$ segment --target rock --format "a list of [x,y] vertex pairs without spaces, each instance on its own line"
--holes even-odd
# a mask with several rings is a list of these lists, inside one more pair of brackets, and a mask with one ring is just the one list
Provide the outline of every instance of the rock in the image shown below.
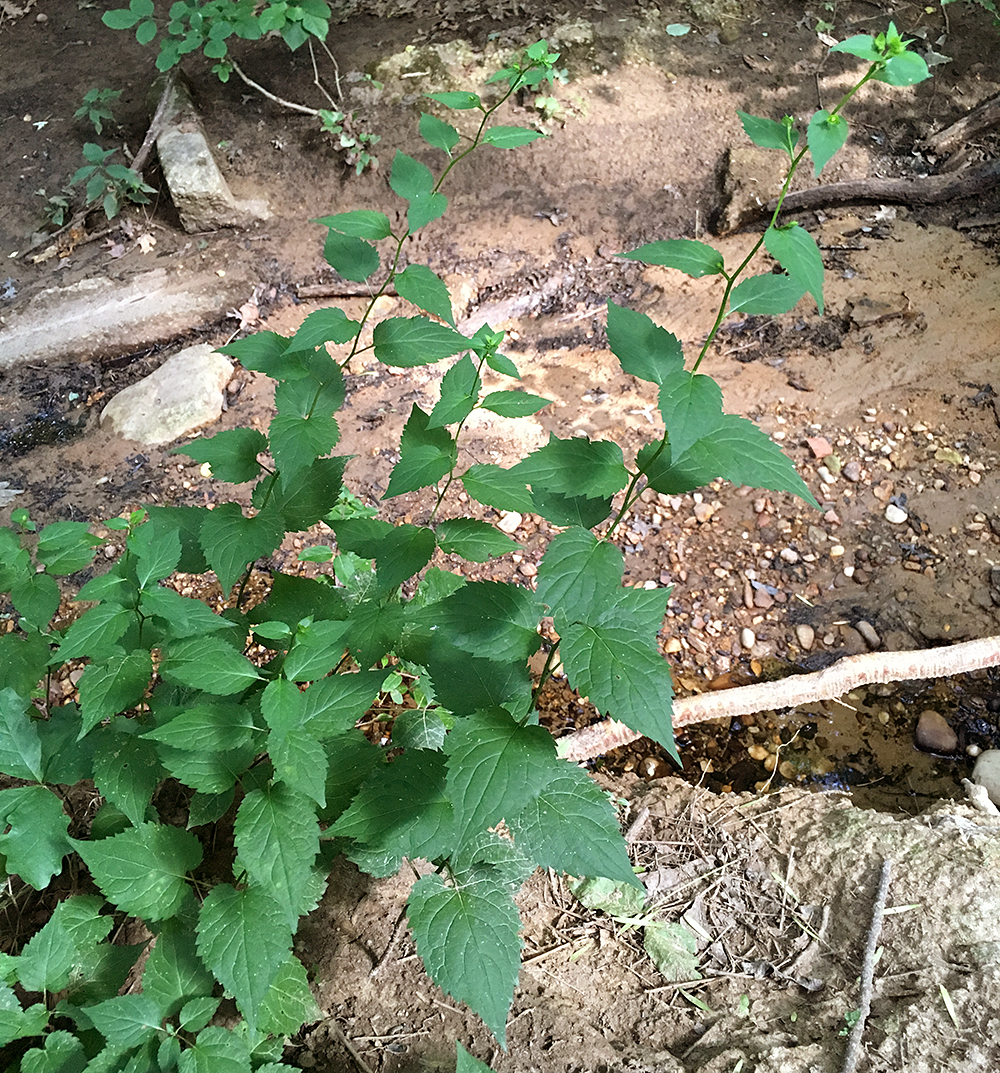
[[501,531],[509,535],[513,534],[521,525],[523,520],[521,514],[514,511],[502,513],[498,526]]
[[742,647],[746,650],[751,650],[756,642],[756,636],[753,630],[745,626],[740,633],[740,642]]
[[817,467],[817,474],[825,485],[835,483],[836,477],[831,473],[827,467],[822,465]]
[[908,520],[908,513],[893,503],[891,503],[886,507],[884,517],[891,524],[902,524]]
[[704,523],[709,521],[715,513],[715,508],[709,503],[704,502],[694,503],[693,513],[699,523]]
[[[914,735],[915,744],[923,751],[937,753],[953,753],[958,747],[958,736],[942,715],[935,710],[929,709],[922,712],[918,718]],[[1000,750],[996,753],[1000,758]]]
[[806,441],[815,459],[822,459],[832,454],[833,448],[829,441],[824,437],[807,437]]
[[826,543],[827,539],[827,533],[818,527],[813,525],[809,525],[807,531],[807,539],[814,545],[821,545]]
[[881,639],[871,624],[865,620],[860,620],[855,624],[855,628],[870,648],[875,649],[881,645]]
[[524,562],[518,567],[519,572],[522,576],[530,578],[536,576],[538,572],[537,566],[531,562]]
[[179,76],[171,89],[164,114],[165,121],[156,143],[159,160],[173,201],[185,230],[190,233],[210,231],[223,227],[248,227],[271,217],[266,201],[260,200],[239,200],[234,197],[213,156],[205,132],[186,85]]
[[218,420],[224,404],[224,390],[233,373],[230,359],[218,353],[209,344],[200,344],[175,354],[149,376],[119,392],[101,412],[100,424],[124,438],[153,446],[168,443]]
[[986,750],[978,757],[972,773],[972,780],[977,784],[985,788],[991,801],[996,805],[1000,805],[1000,750]]
[[183,272],[162,267],[135,275],[127,283],[105,277],[89,278],[67,286],[50,287],[34,295],[21,308],[4,314],[5,322],[0,329],[0,370],[26,362],[79,360],[131,352],[172,337],[197,325],[220,318],[227,307],[233,308],[245,300],[246,288],[253,285],[236,270],[221,278],[213,271]]
[[813,627],[807,624],[799,624],[795,626],[795,634],[797,642],[803,651],[809,651],[813,646],[815,639],[815,633]]
[[774,604],[775,600],[767,590],[763,588],[754,589],[753,602],[753,606],[758,609],[765,610],[770,609]]
[[784,548],[778,553],[781,560],[789,564],[796,564],[799,560],[799,555],[793,548]]
[[852,461],[845,464],[841,470],[841,475],[847,480],[854,483],[860,480],[861,474],[861,464],[856,461]]

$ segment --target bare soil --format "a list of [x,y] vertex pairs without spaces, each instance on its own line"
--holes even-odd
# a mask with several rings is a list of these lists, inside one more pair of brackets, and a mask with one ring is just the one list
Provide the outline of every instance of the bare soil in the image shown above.
[[[745,144],[735,111],[803,116],[838,99],[855,65],[824,53],[805,5],[707,4],[661,9],[616,2],[568,5],[560,16],[508,7],[408,4],[405,16],[370,4],[330,34],[346,99],[381,140],[381,169],[355,178],[313,124],[193,62],[185,69],[234,194],[268,198],[275,216],[253,232],[184,235],[165,194],[110,227],[97,215],[37,265],[25,253],[47,197],[69,180],[93,131],[71,117],[86,89],[105,84],[125,90],[104,143],[139,147],[149,118],[152,54],[100,24],[100,11],[87,3],[0,4],[0,251],[0,314],[60,281],[129,276],[159,264],[174,272],[213,270],[243,279],[260,321],[220,307],[218,319],[142,353],[67,354],[65,362],[22,367],[0,376],[0,473],[37,520],[106,519],[143,502],[203,502],[230,495],[184,456],[113,438],[96,425],[103,402],[190,341],[223,342],[244,327],[290,332],[324,300],[300,301],[298,287],[331,281],[314,217],[360,207],[399,213],[385,178],[395,147],[440,165],[415,136],[422,92],[477,87],[498,49],[561,36],[571,75],[548,139],[516,152],[486,151],[452,172],[449,213],[406,246],[407,259],[428,264],[449,281],[459,317],[504,328],[527,389],[554,400],[536,419],[471,426],[468,459],[509,463],[552,433],[612,437],[633,451],[655,427],[655,391],[621,372],[605,344],[604,307],[609,298],[645,312],[694,347],[714,317],[715,285],[614,257],[650,239],[706,237],[733,261],[755,241],[753,228],[723,234],[730,149]],[[525,961],[504,1056],[474,1020],[429,985],[405,937],[386,950],[412,876],[374,882],[338,865],[325,903],[302,927],[299,950],[330,1019],[297,1039],[287,1057],[305,1069],[360,1070],[343,1037],[371,1071],[452,1069],[456,1036],[501,1071],[837,1071],[879,864],[888,855],[898,862],[891,903],[921,907],[888,918],[865,1062],[874,1070],[998,1069],[995,1019],[997,975],[996,830],[953,802],[970,767],[967,749],[1000,745],[994,678],[986,675],[861,692],[840,702],[687,730],[679,740],[688,787],[672,778],[664,755],[645,741],[604,760],[608,788],[628,802],[626,824],[650,809],[633,839],[637,862],[659,877],[664,913],[695,925],[703,979],[683,987],[660,978],[634,937],[571,900],[560,881],[537,874],[524,891]],[[753,417],[787,449],[824,508],[820,515],[785,496],[715,484],[693,497],[644,497],[621,539],[631,584],[676,585],[660,639],[682,692],[826,663],[866,647],[865,622],[885,649],[916,648],[996,633],[1000,609],[1000,421],[997,410],[999,191],[983,197],[931,207],[861,204],[798,215],[821,242],[828,271],[825,318],[807,301],[784,317],[734,319],[705,360],[731,411]],[[822,180],[922,174],[935,168],[920,141],[1000,90],[1000,38],[975,4],[886,12],[856,3],[835,8],[836,35],[882,27],[889,18],[928,35],[952,60],[913,90],[873,86],[851,110],[852,140]],[[380,500],[410,404],[434,401],[441,370],[397,370],[357,361],[342,425],[350,488],[371,504]],[[269,40],[238,56],[251,76],[291,100],[316,100],[309,57]],[[238,372],[217,429],[269,421],[273,388],[266,378]],[[484,568],[483,575],[530,580],[550,529],[528,516],[515,534],[524,550]],[[942,712],[959,735],[955,752],[939,757],[912,747],[915,716],[927,708]],[[546,716],[557,733],[598,717],[557,678],[546,695]],[[386,516],[421,519],[429,505],[417,495],[385,503]],[[319,531],[291,539],[270,564],[290,568],[302,543],[330,541]],[[998,155],[995,131],[967,147],[972,163]],[[530,97],[511,106],[505,122],[541,121]],[[734,176],[740,203],[753,206],[755,174]],[[384,300],[379,317],[403,313],[405,302]],[[671,38],[664,27],[685,20],[692,34]],[[902,524],[885,519],[890,504],[908,515]]]

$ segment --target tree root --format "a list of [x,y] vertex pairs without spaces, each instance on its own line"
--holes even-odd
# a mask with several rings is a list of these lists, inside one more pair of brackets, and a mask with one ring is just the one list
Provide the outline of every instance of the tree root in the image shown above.
[[[787,195],[783,203],[781,211],[811,209],[835,203],[870,200],[882,202],[898,202],[908,204],[927,204],[981,195],[995,188],[1000,182],[1000,160],[995,160],[957,172],[912,179],[869,179],[829,184]],[[767,212],[772,213],[777,205],[776,199],[767,205]]]
[[[819,672],[792,676],[778,681],[756,684],[676,699],[673,704],[672,722],[675,729],[700,722],[798,706],[826,699],[835,699],[862,685],[951,676],[1000,664],[1000,635],[916,652],[874,652],[845,658]],[[576,761],[588,760],[643,737],[616,720],[607,719],[565,736],[558,743],[559,756]]]

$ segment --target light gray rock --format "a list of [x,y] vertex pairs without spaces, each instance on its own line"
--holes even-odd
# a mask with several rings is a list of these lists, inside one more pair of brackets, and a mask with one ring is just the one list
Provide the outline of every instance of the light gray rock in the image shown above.
[[214,271],[196,271],[160,267],[137,275],[124,282],[104,277],[90,278],[68,286],[47,288],[33,297],[22,309],[5,310],[0,328],[0,371],[26,361],[37,362],[71,358],[76,360],[131,352],[149,344],[165,340],[196,325],[219,319],[227,308],[241,305],[252,283],[239,272],[228,272],[222,278]]
[[233,367],[228,358],[215,352],[207,343],[188,348],[171,357],[153,373],[122,391],[110,401],[101,414],[100,424],[122,437],[152,446],[168,443],[218,420],[224,404],[224,389],[232,375]]
[[165,113],[165,123],[156,143],[160,163],[173,201],[185,230],[191,233],[216,230],[221,227],[248,227],[270,218],[270,212],[266,201],[253,199],[239,200],[233,195],[213,156],[205,133],[186,86],[179,77],[171,90]]
[[996,805],[1000,805],[1000,750],[986,750],[978,757],[973,771],[972,778],[975,783],[985,788],[991,801]]

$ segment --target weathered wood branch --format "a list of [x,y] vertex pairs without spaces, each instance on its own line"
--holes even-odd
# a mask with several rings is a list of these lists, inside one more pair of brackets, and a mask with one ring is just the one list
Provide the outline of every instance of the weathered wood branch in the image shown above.
[[[792,676],[773,682],[761,683],[676,699],[673,704],[673,726],[677,728],[705,721],[797,706],[822,700],[838,698],[863,685],[951,676],[1000,664],[1000,635],[921,651],[875,652],[845,658],[819,672]],[[615,720],[608,719],[564,736],[558,743],[560,756],[576,761],[588,760],[636,740],[642,736]]]
[[995,126],[1000,125],[1000,94],[986,101],[947,127],[924,140],[923,145],[928,150],[939,153],[952,153],[977,135]]
[[[787,195],[781,211],[819,208],[830,204],[866,200],[912,204],[928,204],[981,195],[1000,185],[1000,159],[957,172],[911,179],[866,179],[825,185]],[[777,204],[777,199],[767,204],[767,212],[773,212]]]

